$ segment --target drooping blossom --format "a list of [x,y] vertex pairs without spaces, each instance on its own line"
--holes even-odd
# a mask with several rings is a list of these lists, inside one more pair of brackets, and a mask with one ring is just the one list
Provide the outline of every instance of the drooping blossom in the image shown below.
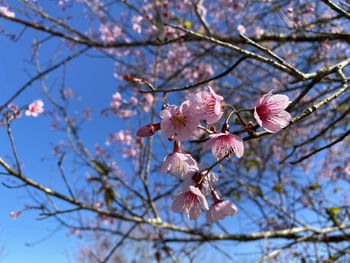
[[161,172],[164,173],[169,173],[173,175],[177,176],[181,178],[187,175],[190,171],[197,170],[198,170],[198,166],[197,163],[190,154],[187,154],[179,152],[174,152],[167,155],[161,168]]
[[210,87],[208,87],[208,91],[202,91],[195,94],[192,100],[197,110],[198,110],[199,118],[207,121],[209,125],[210,124],[213,124],[219,121],[223,114],[223,97],[216,94],[214,90]]
[[209,135],[210,139],[203,144],[203,150],[212,149],[212,153],[215,158],[218,159],[222,159],[228,154],[234,153],[238,158],[242,157],[244,153],[244,146],[243,141],[239,136],[229,133],[231,132],[226,131],[221,133]]
[[270,92],[258,99],[254,111],[254,116],[258,124],[267,131],[271,133],[275,133],[279,131],[288,125],[292,118],[290,114],[285,110],[291,102],[287,96],[278,94],[274,95]]
[[198,168],[189,170],[189,172],[183,177],[183,181],[182,188],[185,189],[190,186],[198,186],[203,194],[206,196],[207,195],[211,192],[211,187],[218,181],[218,177],[215,173],[209,172],[205,169],[202,170],[203,165],[198,166],[201,170],[200,172]]
[[161,129],[161,127],[160,123],[157,123],[153,124],[149,124],[145,126],[140,128],[137,132],[136,135],[140,137],[149,137],[153,135],[154,135],[154,133]]
[[181,141],[185,140],[190,137],[197,127],[199,122],[195,109],[191,106],[188,100],[184,102],[179,106],[171,105],[165,109],[160,112],[160,116],[162,119],[161,125],[161,129],[163,133],[167,138],[176,140]]
[[40,114],[44,112],[44,105],[43,101],[39,99],[28,105],[28,107],[25,113],[27,117],[28,116],[31,116],[36,117]]
[[209,209],[207,201],[205,197],[200,190],[196,187],[191,185],[186,189],[176,195],[174,199],[171,207],[174,212],[181,213],[186,213],[191,220],[194,220],[198,218],[201,211],[202,210],[207,210]]
[[215,202],[214,202],[206,213],[206,218],[208,223],[212,223],[216,221],[220,220],[227,216],[232,216],[236,214],[237,212],[237,208],[231,201],[227,200],[220,200]]
[[15,13],[11,11],[6,7],[4,6],[0,6],[0,14],[8,17],[13,18],[15,17]]

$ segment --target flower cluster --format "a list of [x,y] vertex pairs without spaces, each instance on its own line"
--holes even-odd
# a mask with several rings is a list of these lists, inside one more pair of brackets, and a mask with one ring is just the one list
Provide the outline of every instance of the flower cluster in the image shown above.
[[[196,93],[179,106],[173,105],[163,105],[163,109],[160,113],[161,122],[146,125],[137,131],[137,137],[150,137],[160,130],[169,141],[174,141],[173,151],[167,155],[161,168],[161,172],[170,174],[183,181],[181,191],[175,196],[171,207],[174,212],[185,213],[190,219],[194,220],[198,218],[202,210],[206,211],[206,219],[209,224],[228,216],[237,214],[237,208],[231,201],[220,199],[214,188],[214,183],[219,179],[210,171],[214,166],[233,154],[240,159],[244,154],[244,141],[240,136],[229,131],[229,122],[232,115],[236,115],[245,132],[252,135],[258,126],[254,125],[253,121],[268,132],[275,133],[287,127],[292,118],[286,109],[290,103],[288,96],[282,95],[274,95],[270,92],[260,97],[253,109],[238,110],[235,106],[224,103],[224,98],[216,93],[213,88],[209,87],[207,89]],[[211,149],[213,155],[218,161],[211,167],[200,170],[196,160],[188,153],[182,153],[181,144],[197,133],[200,128],[208,134],[202,146],[203,150]],[[252,120],[247,122],[239,115],[243,110],[251,113]],[[223,116],[226,116],[219,133],[216,129]],[[211,195],[213,202],[209,207],[206,195]]]
[[122,95],[118,92],[117,92],[112,95],[112,100],[110,103],[110,109],[112,113],[123,119],[127,119],[133,116],[136,112],[137,107],[139,107],[145,112],[149,112],[154,102],[154,97],[150,94],[146,94],[139,98],[139,99],[134,96],[130,97],[129,101],[128,99],[122,98]]

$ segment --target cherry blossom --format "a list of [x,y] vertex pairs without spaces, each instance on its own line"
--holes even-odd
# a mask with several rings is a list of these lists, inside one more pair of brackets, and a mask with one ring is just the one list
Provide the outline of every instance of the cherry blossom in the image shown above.
[[160,117],[162,118],[161,127],[163,133],[167,138],[171,139],[175,139],[181,141],[185,140],[190,137],[197,128],[199,121],[195,109],[190,105],[190,101],[184,101],[179,107],[174,105],[170,105],[165,109],[160,112]]
[[290,103],[291,103],[288,97],[284,95],[276,94],[278,95],[272,95],[272,92],[269,92],[258,99],[254,111],[254,116],[258,124],[267,131],[271,133],[275,133],[279,131],[288,125],[292,118],[290,114],[285,110]]
[[181,213],[186,213],[191,220],[196,220],[199,216],[201,210],[207,210],[209,209],[207,201],[205,197],[202,193],[197,187],[193,186],[189,186],[189,187],[176,195],[174,199],[171,207],[174,212]]
[[209,124],[213,124],[219,121],[223,114],[223,97],[216,94],[214,90],[210,87],[208,87],[208,91],[203,91],[199,92],[193,96],[192,100],[198,111],[199,117],[201,119],[206,120]]
[[6,7],[4,6],[0,6],[0,14],[5,16],[13,18],[15,17],[15,13],[11,11]]
[[112,42],[116,40],[122,33],[122,29],[118,26],[117,25],[111,26],[107,26],[109,25],[102,24],[99,29],[101,34],[101,39],[106,42]]
[[130,99],[130,104],[136,106],[138,103],[138,99],[136,97],[132,96]]
[[164,173],[169,173],[173,175],[177,176],[181,178],[187,175],[190,171],[197,170],[198,170],[198,168],[197,163],[190,154],[186,154],[179,152],[173,152],[175,153],[168,154],[164,160],[164,162],[161,168],[161,172]]
[[44,112],[44,104],[42,100],[37,100],[30,104],[29,104],[27,109],[25,113],[27,117],[28,116],[36,117],[40,114]]
[[214,202],[209,209],[206,213],[206,218],[208,223],[212,223],[216,221],[220,220],[227,216],[232,216],[236,214],[237,212],[237,208],[231,201],[227,200],[222,200]]
[[244,152],[244,147],[243,140],[238,136],[231,133],[227,131],[222,133],[214,134],[209,135],[210,139],[203,144],[203,149],[212,149],[212,153],[216,159],[221,159],[223,158],[228,154],[234,153],[239,159],[243,156]]
[[11,213],[10,211],[10,216],[12,219],[16,219],[23,213],[20,211],[13,211]]
[[[208,195],[211,191],[211,187],[218,181],[218,177],[215,173],[211,172],[209,172],[205,169],[199,171],[199,169],[192,169],[183,177],[183,181],[184,180],[182,185],[183,189],[192,185],[193,186],[199,186],[199,187],[201,191],[204,195]],[[201,168],[204,166],[203,164],[198,167]]]
[[145,95],[144,93],[143,99],[144,97],[144,101],[141,107],[144,112],[149,112],[154,102],[154,96],[152,94],[148,93],[146,93]]
[[122,103],[122,97],[120,93],[118,92],[116,92],[112,97],[113,99],[111,103],[110,102],[110,107],[114,110],[118,110],[120,107]]
[[62,95],[63,99],[69,99],[73,97],[74,95],[73,90],[71,89],[63,89],[62,91]]

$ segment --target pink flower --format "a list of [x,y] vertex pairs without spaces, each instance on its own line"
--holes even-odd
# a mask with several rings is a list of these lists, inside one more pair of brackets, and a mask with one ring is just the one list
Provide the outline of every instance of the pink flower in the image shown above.
[[140,34],[142,30],[141,26],[140,25],[141,21],[142,23],[143,17],[141,16],[136,16],[132,17],[132,19],[133,27],[132,25],[133,30]]
[[194,186],[189,186],[186,192],[186,190],[176,195],[174,199],[171,207],[174,212],[181,213],[186,213],[191,220],[193,220],[197,219],[201,210],[208,210],[208,204],[206,198],[198,188]]
[[178,107],[174,105],[170,105],[165,109],[160,112],[160,116],[162,119],[161,125],[161,129],[163,133],[167,138],[176,140],[181,141],[185,140],[190,137],[197,128],[199,121],[194,109],[191,105],[189,101],[185,101]]
[[211,134],[209,140],[203,144],[203,149],[212,149],[212,153],[217,159],[221,159],[223,158],[228,154],[234,153],[238,158],[242,157],[244,153],[244,148],[243,141],[239,136],[232,134],[227,131],[227,132],[215,134]]
[[214,90],[210,87],[208,87],[209,91],[202,91],[197,93],[193,98],[194,105],[195,105],[197,109],[199,114],[199,118],[202,119],[206,120],[209,124],[213,124],[219,121],[221,117],[223,114],[223,108],[222,110],[223,102],[223,97],[216,94]]
[[218,179],[217,175],[211,172],[207,173],[207,170],[204,170],[200,173],[198,168],[196,169],[189,170],[189,172],[183,177],[183,181],[182,188],[185,189],[190,186],[199,186],[199,187],[201,191],[205,196],[209,194],[211,192],[211,188],[218,180]]
[[208,223],[212,223],[218,220],[220,220],[227,216],[232,216],[236,214],[237,212],[237,208],[231,201],[227,200],[221,200],[212,204],[206,214],[206,218]]
[[157,124],[149,124],[139,129],[138,130],[136,135],[140,137],[149,137],[153,135],[154,135],[155,132],[161,129],[160,123],[155,123]]
[[20,216],[22,212],[20,211],[12,211],[11,213],[10,211],[10,216],[12,219],[16,219]]
[[181,178],[189,173],[189,172],[194,170],[198,170],[197,162],[194,160],[190,154],[186,154],[179,152],[173,152],[175,153],[168,154],[164,160],[164,162],[161,168],[161,172],[164,173],[169,173],[173,175],[177,176]]
[[132,96],[130,99],[130,104],[134,105],[135,107],[138,103],[138,99],[136,97]]
[[246,32],[246,28],[242,25],[241,24],[237,26],[237,31],[238,29],[239,33],[244,35]]
[[111,103],[110,102],[110,107],[114,110],[118,110],[120,107],[122,103],[122,97],[120,93],[118,92],[117,92],[113,95],[113,99]]
[[73,90],[71,89],[65,89],[63,90],[62,91],[62,95],[63,99],[68,99],[73,97],[74,95]]
[[134,115],[134,111],[133,111],[129,109],[121,109],[119,110],[118,110],[117,114],[120,118],[125,119],[127,119],[133,116]]
[[116,26],[110,26],[103,24],[101,24],[99,29],[101,34],[101,39],[106,42],[112,42],[116,40],[116,38],[117,38],[122,35],[122,30],[119,26],[115,25]]
[[145,93],[143,97],[144,97],[144,102],[142,106],[142,110],[145,112],[149,112],[154,102],[154,96],[151,94],[149,93]]
[[36,117],[40,114],[44,112],[44,104],[42,100],[37,100],[30,104],[29,104],[27,109],[25,113],[27,117],[28,116],[31,116]]
[[292,118],[290,114],[285,110],[290,103],[288,96],[277,94],[279,95],[274,95],[270,92],[261,97],[257,102],[254,111],[254,116],[258,124],[267,131],[271,133],[275,133],[279,131],[288,125]]
[[6,7],[4,6],[0,6],[0,14],[5,16],[13,18],[15,17],[15,13],[11,11]]

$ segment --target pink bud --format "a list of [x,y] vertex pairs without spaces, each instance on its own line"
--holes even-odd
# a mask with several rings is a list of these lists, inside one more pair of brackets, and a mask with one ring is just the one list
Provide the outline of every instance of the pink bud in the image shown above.
[[161,129],[160,123],[155,123],[157,124],[149,124],[141,128],[137,131],[137,136],[142,137],[149,137],[153,135],[154,135],[155,132]]

